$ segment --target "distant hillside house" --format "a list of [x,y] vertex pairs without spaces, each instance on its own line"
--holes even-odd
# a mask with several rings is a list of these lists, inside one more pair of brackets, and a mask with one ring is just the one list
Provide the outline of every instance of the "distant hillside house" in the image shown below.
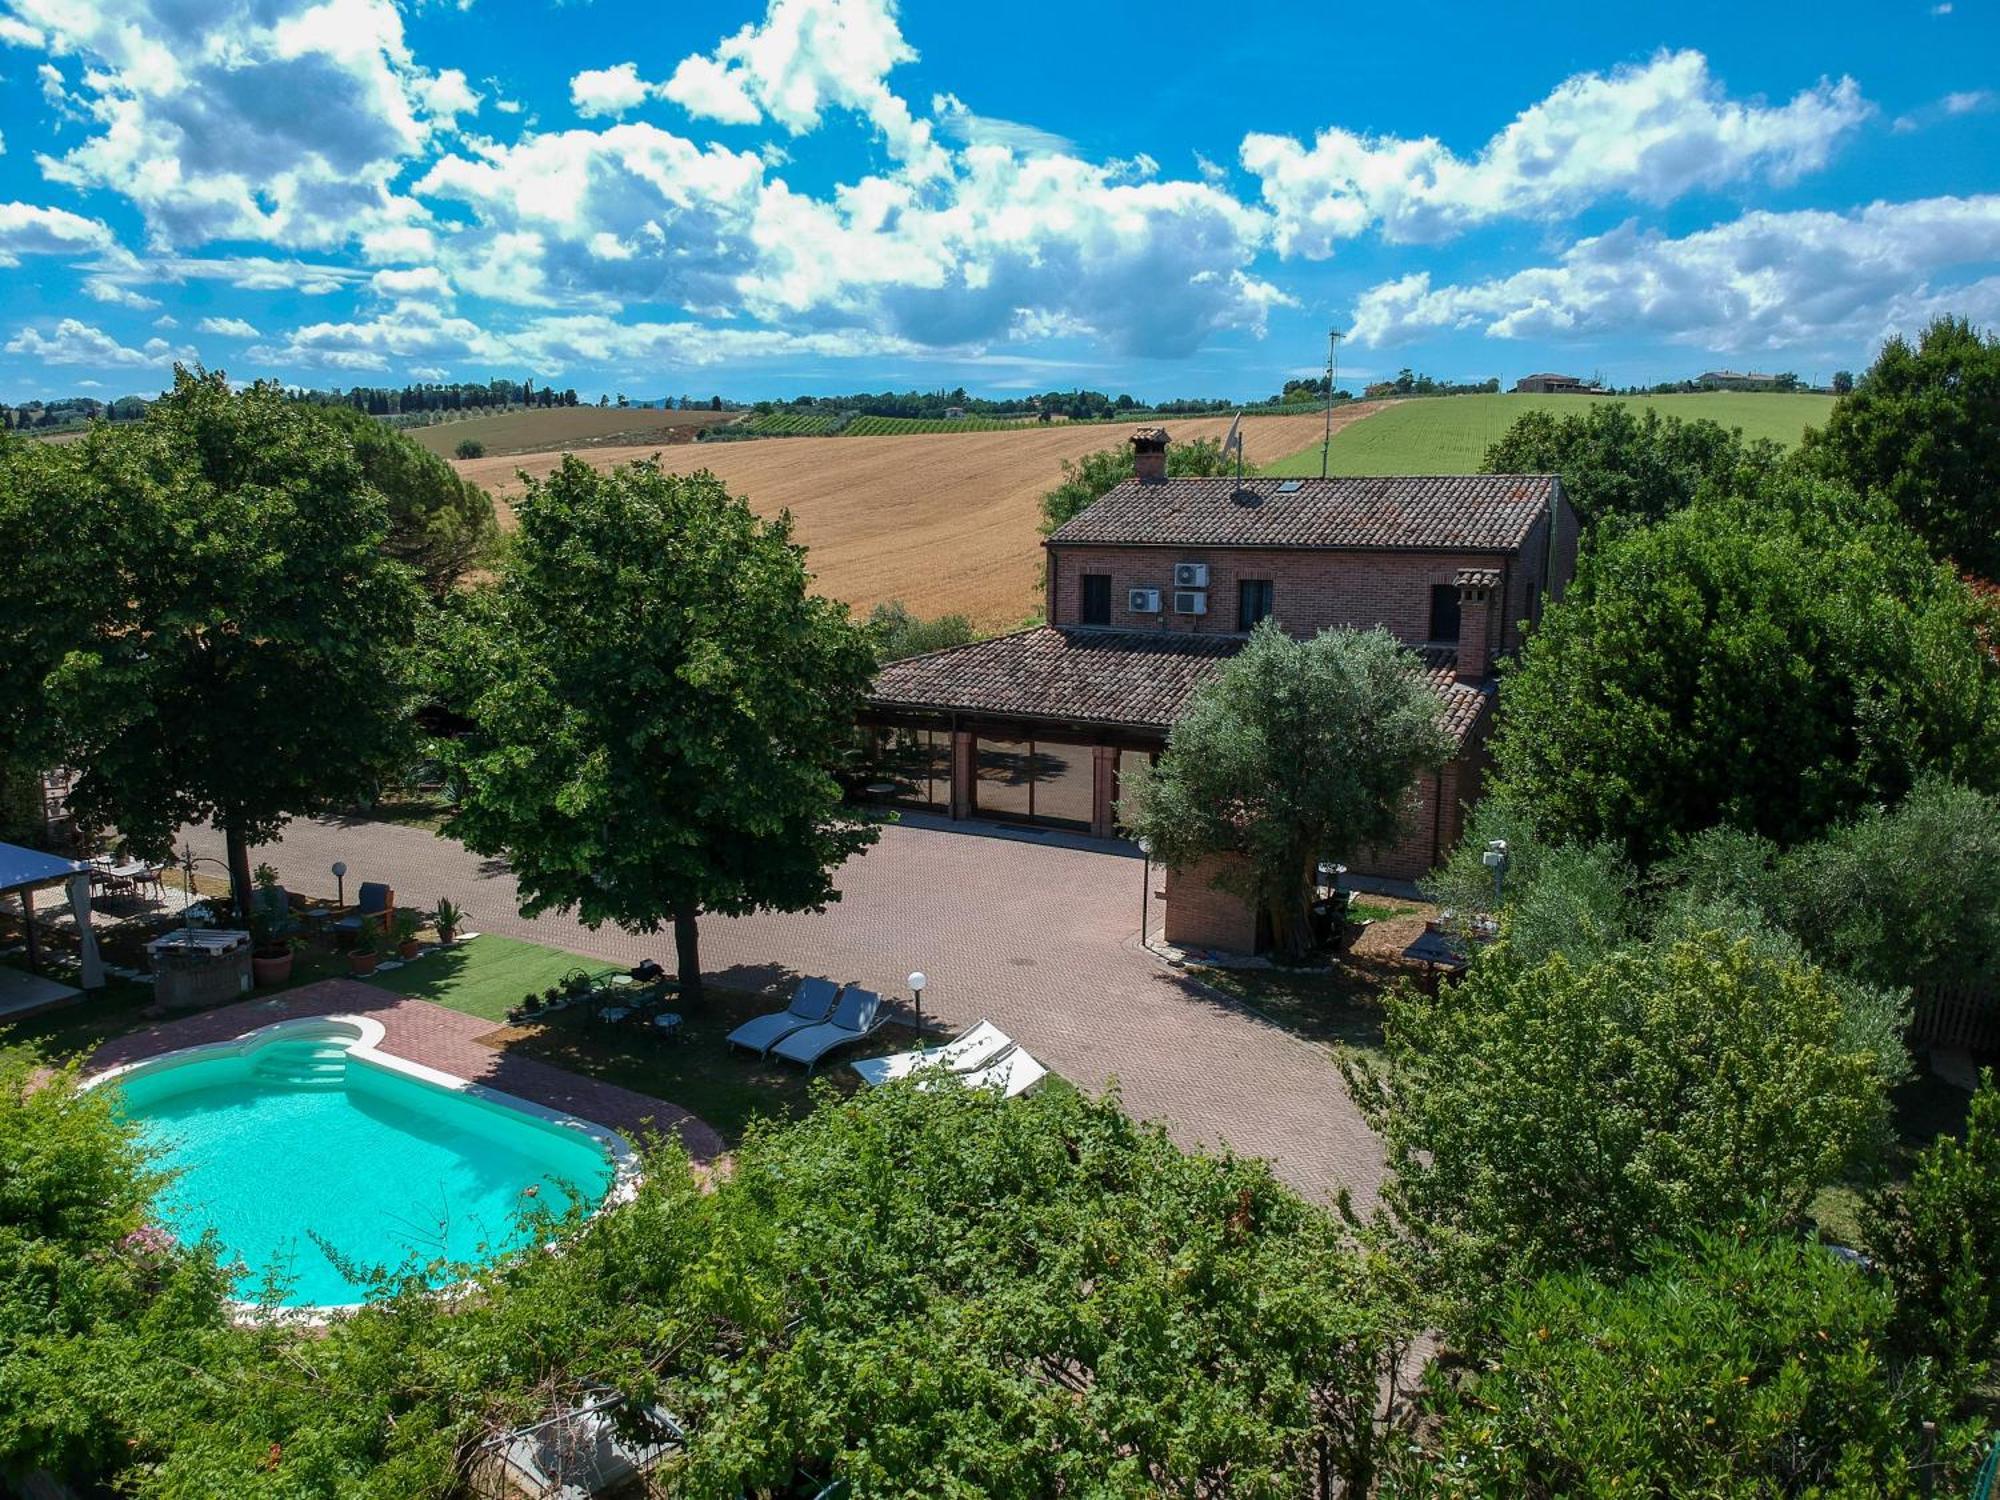
[[1573,376],[1544,372],[1525,376],[1518,379],[1513,390],[1518,393],[1572,394],[1595,392],[1595,384]]
[[1781,384],[1781,376],[1772,374],[1719,370],[1704,372],[1696,377],[1696,384],[1705,389],[1716,390],[1774,390]]
[[[1132,435],[1137,472],[1046,539],[1047,625],[892,663],[882,669],[864,711],[880,796],[955,819],[1002,819],[1104,835],[1119,833],[1115,807],[1134,770],[1157,757],[1189,696],[1241,648],[1251,628],[1267,617],[1301,637],[1332,628],[1384,628],[1413,649],[1457,754],[1414,789],[1403,838],[1351,862],[1359,873],[1410,879],[1430,869],[1458,839],[1466,806],[1478,797],[1495,694],[1495,659],[1516,649],[1548,598],[1560,596],[1574,570],[1577,522],[1555,476],[1492,475],[1309,479],[1166,477],[1166,431],[1144,427]],[[1255,917],[1205,886],[1176,904],[1168,874],[1168,938],[1197,946],[1252,947]]]

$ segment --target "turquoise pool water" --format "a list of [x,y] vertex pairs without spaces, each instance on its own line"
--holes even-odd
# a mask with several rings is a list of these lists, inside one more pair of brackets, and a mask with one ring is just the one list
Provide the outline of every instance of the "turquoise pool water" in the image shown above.
[[[559,1214],[577,1200],[596,1207],[615,1180],[612,1156],[597,1138],[501,1104],[414,1078],[347,1051],[356,1037],[331,1029],[272,1040],[250,1052],[167,1060],[118,1081],[123,1108],[176,1176],[157,1205],[167,1227],[188,1244],[212,1228],[225,1252],[245,1264],[237,1295],[285,1306],[334,1306],[363,1300],[365,1288],[345,1272],[443,1261],[484,1263],[527,1242],[519,1213],[537,1203]],[[271,1269],[284,1279],[283,1295],[266,1299],[263,1290]]]

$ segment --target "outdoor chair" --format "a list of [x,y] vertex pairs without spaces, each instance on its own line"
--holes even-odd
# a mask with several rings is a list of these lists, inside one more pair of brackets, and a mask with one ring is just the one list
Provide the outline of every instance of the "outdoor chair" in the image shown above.
[[1032,1088],[1047,1075],[1047,1068],[1016,1044],[987,1065],[977,1070],[960,1075],[968,1088],[996,1088],[1004,1098],[1011,1098]]
[[365,922],[373,919],[381,930],[386,930],[395,910],[394,891],[386,884],[375,882],[363,882],[359,889],[357,905],[353,912],[334,921],[330,928],[336,935],[358,937]]
[[840,988],[827,979],[814,977],[800,980],[787,1008],[783,1011],[757,1016],[742,1024],[726,1037],[726,1044],[765,1055],[775,1043],[795,1032],[827,1020],[840,996]]
[[965,1073],[986,1067],[1015,1045],[1013,1040],[987,1020],[982,1019],[940,1046],[914,1050],[853,1062],[852,1068],[868,1086],[878,1086],[910,1074],[920,1068],[940,1065],[948,1072]]
[[777,1056],[805,1065],[809,1075],[820,1060],[834,1050],[862,1039],[887,1022],[880,997],[871,991],[852,986],[844,990],[830,1020],[791,1032],[769,1048],[766,1055]]

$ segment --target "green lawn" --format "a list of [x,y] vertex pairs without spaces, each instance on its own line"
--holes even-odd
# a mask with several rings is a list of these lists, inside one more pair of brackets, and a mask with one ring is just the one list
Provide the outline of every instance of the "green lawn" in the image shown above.
[[504,936],[485,934],[449,949],[438,950],[395,971],[370,976],[368,981],[397,993],[433,1002],[465,1013],[500,1021],[510,1007],[521,1004],[527,992],[543,993],[579,967],[595,978],[622,971],[622,967]]
[[[1402,400],[1337,432],[1332,443],[1330,472],[1340,475],[1476,473],[1486,450],[1520,416],[1530,411],[1577,412],[1601,400],[1616,400],[1688,419],[1707,419],[1743,431],[1748,438],[1770,437],[1788,446],[1798,442],[1806,426],[1823,424],[1834,400],[1831,396],[1718,392],[1650,397],[1610,398],[1528,394],[1476,395]],[[1263,467],[1263,475],[1317,475],[1320,470],[1320,443]]]

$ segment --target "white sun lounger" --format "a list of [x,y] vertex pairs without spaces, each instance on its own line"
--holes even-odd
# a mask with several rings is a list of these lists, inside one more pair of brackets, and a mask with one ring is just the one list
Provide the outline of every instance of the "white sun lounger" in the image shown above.
[[805,1065],[809,1073],[819,1060],[835,1049],[863,1038],[886,1022],[879,996],[867,990],[851,986],[844,990],[830,1020],[793,1031],[768,1048],[767,1055],[782,1057]]
[[1012,1098],[1032,1088],[1047,1075],[1047,1069],[1017,1044],[986,1066],[976,1071],[960,1075],[967,1087],[998,1089],[1004,1098]]
[[1014,1044],[1011,1039],[989,1021],[983,1019],[942,1045],[858,1061],[850,1065],[867,1085],[876,1086],[907,1076],[919,1068],[940,1065],[950,1072],[963,1073],[986,1067]]
[[726,1043],[765,1055],[776,1042],[803,1029],[825,1021],[833,1010],[841,992],[830,980],[814,977],[801,979],[787,1008],[783,1011],[754,1017],[737,1028],[726,1037]]

